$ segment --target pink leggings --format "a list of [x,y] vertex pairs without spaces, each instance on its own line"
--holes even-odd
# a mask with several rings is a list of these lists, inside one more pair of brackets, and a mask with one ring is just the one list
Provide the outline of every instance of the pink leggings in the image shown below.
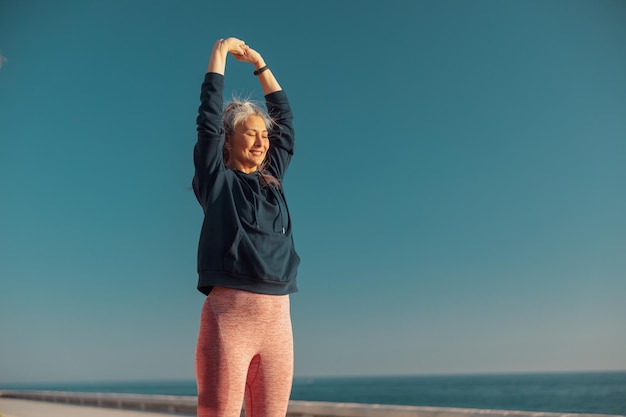
[[198,417],[238,417],[245,398],[245,417],[282,417],[286,415],[293,380],[293,344],[288,295],[281,296],[267,295],[220,287],[215,287],[206,299],[202,311],[196,354],[196,377],[198,388]]

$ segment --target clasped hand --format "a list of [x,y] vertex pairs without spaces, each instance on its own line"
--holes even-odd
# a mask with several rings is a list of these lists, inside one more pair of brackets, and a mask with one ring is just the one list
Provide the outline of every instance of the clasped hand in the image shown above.
[[237,38],[230,37],[225,39],[221,39],[218,41],[220,48],[225,52],[229,53],[237,60],[241,62],[247,62],[253,65],[257,65],[260,61],[261,57],[259,53],[245,44],[245,42]]

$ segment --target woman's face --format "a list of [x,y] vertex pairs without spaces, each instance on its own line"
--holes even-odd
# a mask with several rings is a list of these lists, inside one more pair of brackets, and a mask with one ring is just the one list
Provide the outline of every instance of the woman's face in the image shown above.
[[249,115],[245,121],[237,126],[232,136],[226,140],[229,147],[229,154],[228,163],[229,167],[247,173],[255,172],[265,158],[269,145],[268,132],[263,118],[255,115]]

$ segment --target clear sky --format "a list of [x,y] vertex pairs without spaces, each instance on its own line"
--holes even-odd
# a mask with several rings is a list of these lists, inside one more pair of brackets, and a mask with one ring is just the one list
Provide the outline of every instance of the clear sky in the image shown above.
[[[214,40],[235,35],[260,51],[290,97],[295,115],[297,149],[284,185],[293,218],[296,247],[302,259],[299,275],[300,292],[292,296],[297,376],[376,375],[557,371],[626,369],[626,3],[622,1],[272,1],[42,1],[0,0],[0,53],[6,58],[0,70],[0,382],[193,379],[193,356],[203,296],[196,290],[195,259],[202,212],[189,188],[199,91]],[[227,64],[226,93],[263,97],[250,66],[232,60]]]

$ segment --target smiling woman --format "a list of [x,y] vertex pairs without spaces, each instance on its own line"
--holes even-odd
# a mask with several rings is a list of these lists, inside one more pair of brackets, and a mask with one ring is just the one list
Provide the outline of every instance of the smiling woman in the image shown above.
[[[198,119],[198,139],[194,151],[195,174],[193,181],[194,192],[205,213],[198,251],[198,290],[207,295],[202,312],[196,355],[196,377],[198,388],[198,416],[239,417],[244,400],[246,415],[276,417],[285,415],[290,395],[293,375],[293,343],[289,299],[289,294],[297,291],[296,275],[299,259],[294,247],[289,212],[280,183],[293,155],[294,135],[291,110],[286,95],[260,55],[239,39],[229,38],[215,43],[203,84]],[[267,112],[249,101],[234,101],[221,110],[226,58],[229,53],[240,61],[253,64],[265,95]]]

